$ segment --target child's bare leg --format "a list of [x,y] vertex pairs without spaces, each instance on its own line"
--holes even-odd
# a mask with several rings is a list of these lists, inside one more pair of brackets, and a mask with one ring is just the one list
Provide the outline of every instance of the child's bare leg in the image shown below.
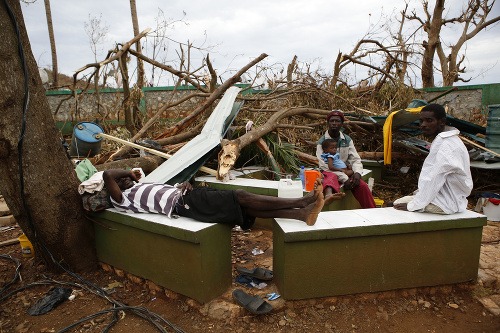
[[334,193],[332,188],[330,187],[326,187],[324,190],[324,204],[325,206],[336,200],[341,200],[345,195],[346,194],[342,192],[336,193]]

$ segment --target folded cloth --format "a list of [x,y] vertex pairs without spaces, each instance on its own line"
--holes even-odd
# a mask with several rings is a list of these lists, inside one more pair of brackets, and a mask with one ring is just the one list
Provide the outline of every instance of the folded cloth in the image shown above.
[[80,195],[86,192],[88,193],[92,193],[97,192],[102,190],[104,186],[103,173],[103,171],[94,174],[87,180],[82,182],[78,187],[78,191]]
[[97,172],[98,172],[96,168],[93,165],[88,159],[83,159],[85,160],[80,161],[76,167],[75,166],[75,171],[77,175],[77,176],[81,182],[88,180],[91,176]]

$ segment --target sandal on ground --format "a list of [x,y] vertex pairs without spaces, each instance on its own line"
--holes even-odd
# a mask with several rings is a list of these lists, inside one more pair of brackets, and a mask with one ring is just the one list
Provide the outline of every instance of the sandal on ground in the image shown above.
[[260,280],[267,281],[272,280],[273,276],[273,272],[270,270],[263,268],[258,267],[253,269],[248,269],[244,267],[237,267],[236,269],[240,274],[256,278]]
[[233,291],[232,295],[235,301],[250,312],[257,315],[269,313],[273,309],[271,305],[263,299],[257,296],[253,296],[246,293],[242,289],[237,289]]

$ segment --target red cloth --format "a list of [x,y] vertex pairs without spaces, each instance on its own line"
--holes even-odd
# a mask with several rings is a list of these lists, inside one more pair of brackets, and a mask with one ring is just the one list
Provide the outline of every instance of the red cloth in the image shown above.
[[495,205],[499,205],[500,203],[500,199],[493,198],[489,198],[488,200]]
[[339,110],[333,110],[326,116],[327,122],[333,116],[337,116],[341,118],[342,124],[345,120],[343,112]]
[[[375,208],[376,206],[373,197],[367,184],[361,178],[359,184],[359,185],[351,190],[354,196],[359,203],[362,208]],[[323,177],[323,189],[330,187],[332,188],[334,193],[340,192],[340,184],[337,176],[335,173],[327,171],[322,171]]]

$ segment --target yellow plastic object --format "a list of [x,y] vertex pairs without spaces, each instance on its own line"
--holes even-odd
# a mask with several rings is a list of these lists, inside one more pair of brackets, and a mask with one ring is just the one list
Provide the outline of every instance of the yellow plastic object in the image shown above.
[[18,238],[18,239],[20,243],[23,257],[28,257],[26,258],[33,257],[34,255],[34,251],[33,247],[31,243],[24,233]]
[[401,112],[401,113],[405,111],[411,114],[415,114],[419,113],[424,106],[413,108],[408,108],[401,110],[395,111],[388,115],[385,122],[383,127],[384,149],[384,164],[391,164],[392,160],[392,135],[393,119],[397,114]]
[[376,207],[383,207],[384,203],[384,200],[380,199],[381,198],[374,197],[374,199]]

